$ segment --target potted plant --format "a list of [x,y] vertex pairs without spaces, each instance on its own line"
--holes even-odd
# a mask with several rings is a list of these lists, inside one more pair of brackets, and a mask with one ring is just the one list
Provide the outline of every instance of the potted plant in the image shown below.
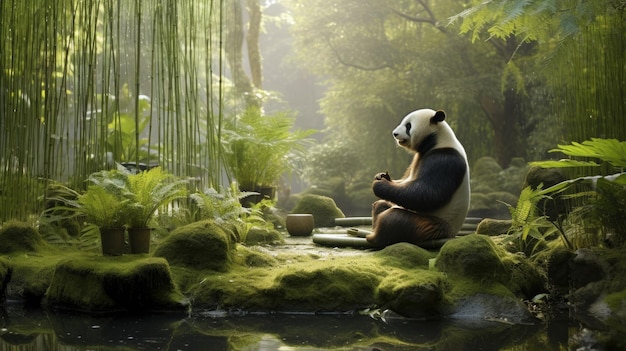
[[128,204],[129,204],[128,193],[125,187],[124,177],[116,171],[102,171],[91,174],[88,179],[90,183],[85,192],[81,194],[67,187],[60,185],[56,187],[56,195],[48,199],[58,204],[45,211],[46,215],[61,214],[61,217],[72,217],[81,216],[89,225],[82,231],[87,232],[98,229],[100,236],[103,255],[122,255],[124,251],[125,218]]
[[158,209],[168,204],[174,200],[186,196],[185,180],[176,178],[171,174],[164,171],[159,167],[155,167],[148,170],[139,172],[134,174],[126,171],[127,178],[128,198],[127,211],[126,215],[131,253],[148,253],[151,234],[151,229],[149,223]]
[[295,119],[285,112],[281,112],[270,115],[262,115],[258,108],[249,108],[239,117],[229,121],[224,131],[223,137],[225,148],[225,157],[227,169],[237,182],[242,192],[254,192],[260,194],[256,197],[260,200],[266,197],[273,198],[278,180],[282,175],[296,170],[297,161],[301,158],[306,146],[312,141],[307,137],[316,132],[312,130],[292,130]]

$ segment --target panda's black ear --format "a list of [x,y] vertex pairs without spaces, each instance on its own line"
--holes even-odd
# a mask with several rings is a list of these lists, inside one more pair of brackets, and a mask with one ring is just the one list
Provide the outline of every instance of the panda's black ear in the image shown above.
[[438,110],[433,117],[431,117],[430,121],[433,125],[434,124],[444,121],[446,116],[444,111],[442,110]]

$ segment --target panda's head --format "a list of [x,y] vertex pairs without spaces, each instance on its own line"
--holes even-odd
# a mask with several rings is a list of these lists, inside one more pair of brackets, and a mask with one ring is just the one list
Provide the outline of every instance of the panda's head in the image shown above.
[[393,131],[393,135],[398,145],[407,149],[420,153],[424,153],[437,146],[448,146],[441,143],[447,144],[454,141],[449,138],[455,139],[454,135],[445,121],[445,112],[440,110],[436,111],[431,109],[422,109],[412,112],[404,117],[399,126]]

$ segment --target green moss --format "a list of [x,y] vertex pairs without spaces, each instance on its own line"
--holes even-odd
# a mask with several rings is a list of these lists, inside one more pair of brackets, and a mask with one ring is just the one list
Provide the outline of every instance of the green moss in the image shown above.
[[349,259],[340,259],[333,262],[313,262],[306,264],[289,267],[276,275],[274,291],[281,297],[281,307],[290,310],[314,309],[325,310],[338,310],[366,306],[373,304],[375,291],[383,275],[378,264],[362,260],[356,261]]
[[276,245],[284,243],[284,238],[281,233],[274,229],[265,228],[254,226],[248,232],[245,241],[245,243],[249,245],[266,244]]
[[238,244],[234,258],[236,264],[247,267],[268,267],[275,266],[278,261],[271,255],[262,251],[259,247],[248,248]]
[[289,311],[339,311],[353,309],[371,305],[375,300],[374,296],[376,288],[388,271],[371,255],[355,258],[338,258],[331,261],[319,261],[311,259],[305,262],[293,262],[265,268],[243,267],[234,267],[226,273],[205,275],[196,285],[189,289],[195,306],[201,308],[211,308],[220,307],[226,309],[231,308],[268,311],[274,310]]
[[166,258],[171,265],[180,265],[197,269],[211,269],[219,271],[225,271],[233,259],[235,245],[232,236],[224,231],[220,226],[209,220],[196,222],[176,229],[155,249],[153,256]]
[[66,256],[42,255],[21,254],[21,255],[12,256],[10,261],[13,272],[9,284],[10,288],[11,298],[18,299],[23,299],[29,304],[38,304],[44,296],[50,284],[54,271],[56,265],[59,261],[68,257],[74,257],[73,252],[67,252]]
[[200,309],[205,308],[239,309],[250,310],[270,310],[277,304],[273,295],[266,293],[271,286],[273,276],[272,271],[267,269],[234,267],[227,272],[222,274],[216,273],[211,273],[198,277],[199,281],[189,287],[188,293],[194,302],[194,308]]
[[292,213],[313,214],[316,227],[327,227],[334,226],[334,218],[344,218],[345,216],[343,212],[338,208],[333,199],[329,197],[311,194],[307,194],[302,196],[302,197],[292,211]]
[[545,286],[545,277],[541,273],[538,268],[529,262],[524,256],[511,254],[507,254],[501,259],[506,269],[509,273],[508,278],[505,284],[511,291],[517,295],[520,295],[527,299],[530,299],[538,294],[546,291]]
[[394,266],[402,268],[412,268],[420,266],[428,266],[429,260],[437,255],[418,246],[407,243],[400,243],[388,246],[374,254],[381,260],[381,264]]
[[459,237],[446,243],[441,249],[437,257],[435,264],[436,268],[451,275],[461,276],[479,281],[492,282],[492,281],[503,282],[507,280],[507,272],[500,258],[505,254],[503,250],[495,245],[491,239],[487,236],[475,234]]
[[183,298],[173,283],[167,261],[161,258],[146,258],[138,259],[129,256],[119,257],[108,257],[96,256],[77,259],[69,259],[60,261],[57,265],[45,299],[45,304],[52,307],[92,311],[90,312],[121,310],[184,310]]
[[0,231],[0,254],[8,254],[22,252],[35,252],[47,249],[49,247],[42,238],[37,230],[28,223],[16,221],[9,221],[4,224]]
[[389,308],[398,313],[407,317],[417,318],[422,317],[430,317],[441,314],[442,306],[446,305],[444,295],[447,284],[446,276],[442,273],[425,270],[414,270],[409,272],[391,272],[380,284],[377,289],[376,298],[378,305]]

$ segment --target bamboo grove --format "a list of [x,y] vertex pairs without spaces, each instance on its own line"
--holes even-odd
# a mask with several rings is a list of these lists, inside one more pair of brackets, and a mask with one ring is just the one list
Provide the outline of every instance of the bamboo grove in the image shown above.
[[234,109],[235,100],[224,97],[228,93],[223,52],[224,24],[229,15],[223,0],[137,0],[127,1],[105,0],[5,0],[0,3],[0,115],[0,199],[0,222],[10,219],[27,220],[28,216],[39,212],[46,183],[51,179],[65,182],[76,188],[84,187],[84,180],[91,172],[111,167],[112,162],[145,163],[159,164],[173,174],[191,176],[199,186],[213,186],[220,183],[223,171],[219,145],[222,120],[225,112]]

